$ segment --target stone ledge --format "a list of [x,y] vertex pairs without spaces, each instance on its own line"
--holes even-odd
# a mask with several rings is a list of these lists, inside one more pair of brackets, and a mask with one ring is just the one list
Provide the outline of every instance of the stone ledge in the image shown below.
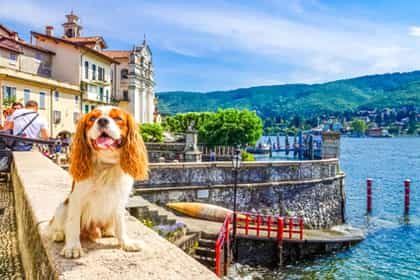
[[63,245],[54,243],[45,237],[45,226],[53,214],[57,204],[64,200],[71,188],[71,179],[68,173],[62,170],[40,154],[35,152],[14,153],[12,177],[16,203],[16,212],[18,227],[19,248],[21,253],[27,279],[172,279],[218,279],[213,273],[186,254],[176,246],[170,243],[132,217],[128,218],[127,227],[129,237],[141,239],[145,244],[145,248],[139,253],[127,253],[117,248],[116,240],[112,238],[102,239],[95,243],[84,243],[83,247],[88,250],[85,256],[77,260],[67,260],[58,255]]

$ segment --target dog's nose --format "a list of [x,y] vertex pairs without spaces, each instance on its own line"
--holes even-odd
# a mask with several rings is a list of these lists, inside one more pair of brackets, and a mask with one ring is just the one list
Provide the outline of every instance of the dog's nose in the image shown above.
[[99,118],[97,122],[99,127],[103,128],[107,126],[109,124],[109,120],[106,118]]

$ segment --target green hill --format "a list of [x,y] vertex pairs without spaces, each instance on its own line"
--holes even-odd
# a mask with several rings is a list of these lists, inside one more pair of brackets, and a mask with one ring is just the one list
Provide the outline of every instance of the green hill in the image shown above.
[[406,105],[412,105],[420,109],[420,71],[405,73],[397,73],[378,75],[373,75],[319,84],[294,84],[262,86],[225,91],[218,91],[202,93],[181,91],[163,92],[156,93],[159,99],[159,108],[162,113],[171,114],[182,112],[214,111],[220,108],[235,108],[255,110],[262,116],[281,116],[286,117],[296,115],[307,117],[313,117],[325,113],[331,113],[355,111],[360,109],[392,107],[400,107]]

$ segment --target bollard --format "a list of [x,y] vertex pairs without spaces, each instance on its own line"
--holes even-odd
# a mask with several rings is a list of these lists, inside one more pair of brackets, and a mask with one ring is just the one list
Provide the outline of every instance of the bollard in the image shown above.
[[372,180],[371,178],[367,178],[367,209],[367,213],[370,214],[372,210]]
[[405,191],[405,197],[404,210],[404,214],[407,215],[409,214],[410,196],[410,181],[411,180],[407,179],[404,181]]

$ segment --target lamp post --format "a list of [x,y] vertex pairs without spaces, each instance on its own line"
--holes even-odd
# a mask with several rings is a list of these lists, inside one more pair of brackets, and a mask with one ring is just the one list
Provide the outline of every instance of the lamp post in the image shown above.
[[240,167],[241,160],[240,149],[241,148],[237,147],[234,152],[234,154],[232,160],[233,169],[234,181],[234,195],[233,216],[233,232],[234,252],[234,259],[237,260],[238,254],[238,249],[236,237],[237,227],[237,211],[236,207],[237,195],[238,172]]

